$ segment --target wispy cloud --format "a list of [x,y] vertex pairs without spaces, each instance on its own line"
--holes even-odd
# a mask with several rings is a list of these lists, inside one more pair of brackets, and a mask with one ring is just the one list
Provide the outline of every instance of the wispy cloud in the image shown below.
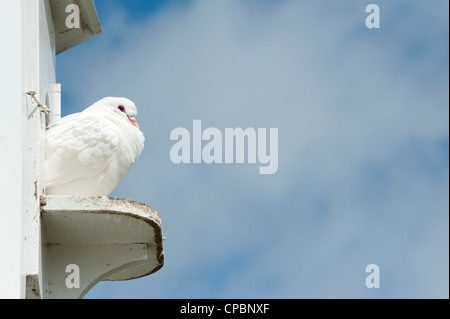
[[[270,298],[373,297],[448,297],[448,13],[448,1],[437,1],[431,6],[419,1],[379,2],[382,13],[382,28],[368,31],[365,27],[365,2],[301,1],[211,1],[199,0],[182,7],[172,6],[138,22],[129,23],[127,15],[112,9],[102,18],[103,35],[61,56],[57,65],[69,111],[79,110],[103,96],[122,95],[133,99],[139,107],[138,120],[147,138],[145,152],[113,195],[143,201],[161,212],[165,237],[166,264],[159,272],[149,277],[124,283],[103,283],[94,288],[88,297],[266,297]],[[279,168],[276,175],[258,175],[257,165],[174,165],[169,158],[171,129],[182,126],[192,130],[192,119],[201,119],[204,127],[279,127]],[[365,265],[378,262],[382,272],[381,289],[374,291],[364,287]]]

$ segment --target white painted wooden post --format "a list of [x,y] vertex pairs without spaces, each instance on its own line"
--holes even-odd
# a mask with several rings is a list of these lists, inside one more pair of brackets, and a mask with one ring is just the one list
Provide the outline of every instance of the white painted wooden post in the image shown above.
[[50,107],[51,111],[48,124],[54,123],[56,121],[61,118],[61,84],[59,83],[55,83],[50,86],[49,93],[49,99],[48,106]]
[[45,127],[45,116],[34,99],[25,92],[34,91],[36,99],[45,102],[50,83],[55,83],[55,50],[54,33],[49,1],[4,0],[0,2],[0,42],[6,49],[1,50],[0,68],[2,72],[0,86],[2,94],[0,131],[1,169],[0,191],[1,195],[0,250],[1,255],[0,272],[0,297],[22,298],[26,296],[26,282],[34,282],[32,289],[39,289],[39,275],[41,271],[40,256],[41,247],[40,198],[43,189],[40,184],[40,164],[44,154],[43,146],[41,142]]
[[[45,136],[46,116],[33,98],[26,96],[26,115],[24,129],[26,133],[25,142],[26,155],[23,159],[24,171],[24,178],[25,204],[24,211],[25,215],[24,226],[25,245],[23,255],[23,269],[26,280],[26,298],[31,298],[39,296],[42,281],[40,276],[42,272],[41,257],[41,236],[40,199],[42,192],[40,165],[45,157],[45,145],[43,141]],[[55,61],[54,32],[49,1],[22,1],[23,9],[22,26],[26,33],[23,37],[23,58],[27,66],[23,73],[23,92],[33,91],[37,92],[36,99],[42,104],[48,104],[48,94],[51,84],[55,82]]]
[[23,171],[22,160],[24,155],[23,144],[23,134],[24,102],[26,98],[22,89],[22,72],[23,68],[22,53],[22,30],[21,26],[22,12],[22,2],[13,0],[0,1],[0,11],[2,15],[0,22],[0,43],[2,48],[7,46],[7,50],[2,50],[2,57],[0,61],[0,68],[4,76],[0,76],[0,85],[2,96],[0,107],[1,112],[0,121],[0,216],[0,284],[0,298],[23,298],[25,293],[25,280],[22,265],[22,253],[24,244],[23,227]]

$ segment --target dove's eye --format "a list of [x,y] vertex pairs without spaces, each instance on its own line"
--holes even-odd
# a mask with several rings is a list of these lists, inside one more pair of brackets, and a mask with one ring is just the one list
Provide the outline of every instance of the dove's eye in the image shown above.
[[125,107],[123,105],[119,105],[118,108],[119,110],[125,113]]

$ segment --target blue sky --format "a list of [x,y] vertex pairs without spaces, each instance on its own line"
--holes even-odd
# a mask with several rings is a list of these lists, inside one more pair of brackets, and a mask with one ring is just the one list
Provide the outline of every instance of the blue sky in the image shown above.
[[[449,298],[449,182],[448,1],[442,1],[263,1],[239,0],[145,1],[95,0],[104,33],[57,57],[57,79],[63,87],[63,114],[78,112],[104,96],[127,96],[139,106],[137,119],[146,137],[144,153],[111,196],[136,200],[156,208],[162,217],[165,240],[165,266],[157,273],[137,280],[98,283],[85,298]],[[170,132],[179,126],[192,130],[193,119],[201,119],[203,128],[279,128],[279,166],[276,175],[259,175],[256,164],[173,164],[170,159]],[[381,29],[366,29],[365,6],[377,2],[381,11]],[[381,268],[380,289],[367,289],[365,267],[373,262]]]

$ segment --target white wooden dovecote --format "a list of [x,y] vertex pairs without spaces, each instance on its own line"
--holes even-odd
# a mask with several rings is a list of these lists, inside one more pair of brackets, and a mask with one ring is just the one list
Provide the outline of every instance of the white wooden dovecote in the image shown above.
[[[69,49],[93,37],[102,32],[93,0],[0,0],[0,11],[0,186],[0,298],[81,298],[93,285],[102,280],[124,280],[136,278],[153,273],[162,267],[164,262],[161,222],[159,214],[149,206],[124,199],[114,199],[106,197],[72,197],[46,196],[40,182],[41,164],[45,156],[44,140],[45,136],[45,125],[59,119],[61,86],[56,81],[56,55]],[[80,9],[81,28],[68,29],[65,23],[67,15],[66,6],[75,3]],[[66,267],[68,263],[80,266],[80,288],[68,288],[66,284]],[[51,109],[50,115],[46,116],[27,92],[34,91],[37,100]]]

